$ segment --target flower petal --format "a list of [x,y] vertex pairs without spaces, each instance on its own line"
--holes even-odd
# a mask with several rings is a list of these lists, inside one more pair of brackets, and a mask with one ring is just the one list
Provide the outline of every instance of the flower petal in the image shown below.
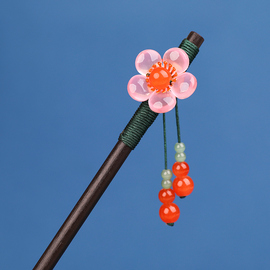
[[179,48],[172,48],[168,50],[167,50],[164,55],[163,57],[163,61],[167,61],[168,63],[172,64],[173,67],[175,67],[178,74],[179,75],[184,72],[188,68],[189,64],[189,58],[186,52],[183,50]]
[[137,101],[141,101],[139,102],[145,101],[149,99],[149,95],[153,92],[151,91],[150,91],[147,85],[146,78],[145,76],[141,75],[134,75],[129,81],[127,87],[128,92],[131,97]]
[[162,59],[159,53],[153,50],[152,50],[148,49],[150,50],[145,50],[139,53],[135,61],[135,66],[138,72],[143,75],[146,75],[151,67],[158,62],[161,62],[162,60]]
[[151,110],[157,113],[165,113],[171,110],[175,107],[176,103],[176,99],[174,95],[174,94],[169,91],[170,92],[162,93],[158,93],[154,92],[150,97],[148,102]]
[[172,87],[171,90],[176,97],[180,99],[184,99],[187,98],[192,95],[195,90],[197,86],[197,81],[194,75],[190,74],[192,73],[185,72],[176,78],[176,82],[174,82]]

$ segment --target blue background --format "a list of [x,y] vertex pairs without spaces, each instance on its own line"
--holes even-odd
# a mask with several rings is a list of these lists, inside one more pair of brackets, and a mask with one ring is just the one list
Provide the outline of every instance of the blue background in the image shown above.
[[[169,48],[178,46],[190,31],[195,31],[206,39],[189,70],[197,77],[199,87],[191,97],[179,102],[182,141],[186,144],[187,160],[195,186],[193,194],[184,200],[176,199],[182,214],[173,228],[167,226],[158,218],[160,204],[157,195],[161,187],[161,172],[164,167],[162,127],[162,116],[157,119],[131,154],[54,269],[193,269],[270,269],[269,162],[270,143],[269,108],[269,25],[269,1],[224,1],[212,0],[120,1],[85,1],[11,1],[0,2],[0,213],[0,269],[32,269],[115,144],[119,135],[140,104],[129,97],[126,88],[128,80],[137,73],[134,63],[137,54],[144,49],[154,49],[162,55]],[[169,168],[174,162],[174,145],[177,139],[174,112],[168,112],[167,117],[168,156]]]

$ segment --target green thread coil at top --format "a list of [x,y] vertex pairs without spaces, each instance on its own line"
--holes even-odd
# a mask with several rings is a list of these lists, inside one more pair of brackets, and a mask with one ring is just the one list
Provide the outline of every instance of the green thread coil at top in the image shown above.
[[[141,104],[127,125],[122,133],[120,135],[118,139],[134,150],[137,145],[147,130],[152,124],[155,120],[157,118],[158,114],[154,112],[149,108],[148,101],[146,101],[141,103]],[[179,48],[183,49],[188,55],[191,64],[194,59],[199,51],[198,47],[185,38],[179,46]]]
[[189,63],[190,65],[198,53],[199,52],[199,48],[191,42],[189,40],[185,39],[184,39],[179,46],[179,48],[183,49],[188,55],[189,57],[190,63]]

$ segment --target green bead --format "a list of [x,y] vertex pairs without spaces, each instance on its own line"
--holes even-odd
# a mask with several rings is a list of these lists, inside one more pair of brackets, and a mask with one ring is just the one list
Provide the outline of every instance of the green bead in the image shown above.
[[182,162],[186,160],[186,155],[183,151],[182,153],[176,153],[175,156],[175,160],[178,162]]
[[181,153],[185,151],[185,145],[182,141],[181,143],[176,143],[174,147],[174,148],[177,153]]
[[172,185],[172,181],[169,179],[163,179],[161,183],[162,187],[165,189],[170,189]]
[[166,180],[168,180],[172,178],[172,171],[169,169],[164,169],[161,174],[162,178]]

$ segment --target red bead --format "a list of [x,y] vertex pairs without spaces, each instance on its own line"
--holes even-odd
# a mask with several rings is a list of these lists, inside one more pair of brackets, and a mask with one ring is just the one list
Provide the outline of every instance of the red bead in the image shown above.
[[185,162],[175,162],[172,168],[172,170],[175,176],[177,177],[186,176],[189,172],[189,165]]
[[159,200],[163,203],[170,203],[174,201],[175,197],[175,192],[171,189],[161,189],[158,196],[159,196]]
[[167,88],[170,84],[171,79],[172,81],[172,77],[168,69],[167,69],[163,67],[157,67],[152,71],[151,72],[149,78],[149,84],[156,89],[161,90]]
[[173,223],[177,221],[180,215],[180,211],[177,205],[173,203],[167,203],[169,204],[164,204],[160,207],[159,214],[162,221],[166,223]]
[[178,177],[174,179],[173,184],[173,189],[177,196],[183,197],[187,196],[191,194],[194,188],[194,183],[192,179],[188,176],[184,176],[182,177]]

